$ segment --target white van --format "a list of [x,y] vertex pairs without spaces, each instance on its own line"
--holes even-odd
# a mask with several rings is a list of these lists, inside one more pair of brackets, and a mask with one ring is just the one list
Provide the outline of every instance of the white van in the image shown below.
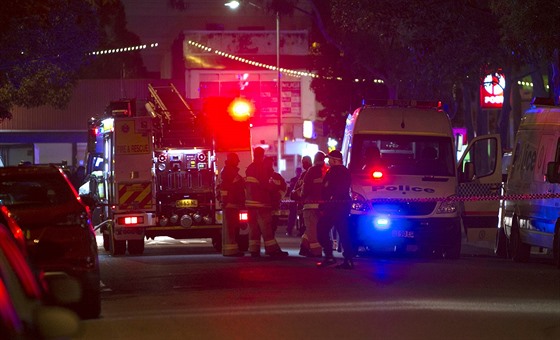
[[354,200],[351,212],[351,228],[357,246],[372,250],[418,251],[429,254],[437,252],[448,258],[457,259],[461,254],[463,201],[456,199],[459,188],[459,178],[456,167],[456,152],[453,132],[449,116],[437,107],[437,103],[408,101],[386,101],[358,108],[347,119],[342,148],[343,158],[352,175],[352,195]]
[[548,100],[536,99],[530,109],[524,113],[515,140],[512,163],[509,168],[505,192],[507,200],[503,201],[501,222],[498,240],[501,244],[501,248],[507,250],[507,254],[516,262],[523,262],[529,259],[532,247],[546,248],[552,251],[556,264],[560,269],[560,199],[558,195],[560,191],[560,107],[552,105]]

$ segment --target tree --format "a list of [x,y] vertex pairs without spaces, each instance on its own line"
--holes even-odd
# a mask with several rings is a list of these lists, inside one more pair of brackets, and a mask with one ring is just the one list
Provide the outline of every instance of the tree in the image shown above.
[[[560,61],[559,57],[560,33],[556,27],[556,23],[560,20],[560,0],[546,2],[533,0],[521,1],[505,1],[493,0],[490,5],[494,13],[498,16],[501,27],[502,44],[509,52],[509,59],[517,71],[510,73],[508,85],[513,84],[526,75],[531,75],[533,84],[533,96],[544,97],[552,97],[557,105],[559,104],[560,92]],[[500,118],[500,132],[503,142],[508,131],[510,110],[509,101],[505,101]],[[544,76],[547,72],[550,91],[546,91]],[[514,131],[515,133],[521,115],[517,114],[514,121],[515,125]],[[506,95],[513,93],[506,88]]]
[[69,101],[80,68],[90,60],[89,53],[95,50],[98,45],[98,27],[95,9],[86,1],[46,0],[42,1],[26,0],[7,0],[3,2],[0,14],[0,42],[2,49],[0,60],[0,120],[11,117],[10,111],[14,105],[26,107],[33,107],[47,104],[62,109]]
[[[110,50],[141,45],[141,41],[139,37],[127,29],[127,23],[123,3],[119,0],[107,0],[103,1],[98,1],[97,8],[100,29],[99,44],[98,50]],[[147,71],[145,67],[141,56],[138,50],[133,51],[105,54],[96,56],[92,61],[92,63],[83,69],[80,74],[80,78],[85,79],[108,79],[131,78],[141,78],[147,76]]]
[[[444,1],[382,0],[373,2],[366,0],[331,0],[323,7],[323,18],[329,16],[331,24],[329,30],[342,48],[338,49],[338,56],[325,47],[319,54],[327,60],[317,64],[319,73],[328,75],[336,73],[350,79],[365,79],[370,82],[374,79],[382,79],[386,85],[388,98],[395,99],[442,100],[448,104],[453,112],[466,112],[461,99],[467,97],[463,93],[476,93],[486,70],[499,68],[505,55],[499,46],[499,28],[497,19],[488,6],[487,1]],[[331,97],[319,93],[333,87],[341,88],[340,84],[329,84],[322,80],[317,80],[312,83],[318,99]],[[329,102],[324,102],[323,106],[329,106]]]

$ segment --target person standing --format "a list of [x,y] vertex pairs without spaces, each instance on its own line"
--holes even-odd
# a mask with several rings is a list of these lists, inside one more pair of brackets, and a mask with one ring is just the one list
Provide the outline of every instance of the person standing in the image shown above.
[[261,246],[261,236],[264,241],[265,254],[271,256],[277,256],[279,257],[288,256],[288,252],[282,251],[276,240],[272,228],[272,197],[271,192],[277,188],[271,182],[273,171],[272,165],[268,166],[265,163],[264,149],[260,147],[256,147],[253,152],[254,156],[253,161],[246,169],[246,198],[245,203],[249,216],[249,250],[252,257],[259,257]]
[[306,173],[303,179],[303,183],[301,195],[301,200],[303,204],[303,215],[306,228],[301,240],[299,254],[303,256],[314,257],[320,257],[322,253],[321,245],[317,238],[317,226],[320,216],[319,203],[322,198],[321,195],[322,181],[326,172],[325,153],[319,150],[315,155],[313,164]]
[[303,206],[300,202],[303,184],[303,180],[305,175],[308,170],[312,165],[312,160],[310,156],[304,156],[301,161],[302,167],[298,168],[302,171],[297,176],[298,172],[297,170],[296,173],[297,178],[295,182],[292,187],[292,181],[295,177],[290,181],[289,198],[293,201],[290,205],[290,210],[288,219],[287,234],[288,236],[292,236],[294,227],[296,226],[296,223],[299,219],[298,228],[298,237],[302,236],[305,230],[305,226],[302,212]]
[[[289,210],[286,232],[286,236],[292,236],[296,223],[298,211],[298,204],[295,202],[291,202],[288,204]],[[297,167],[295,176],[290,179],[288,188],[286,198],[291,199],[292,194],[294,191],[303,171],[301,167]]]
[[331,238],[331,229],[334,227],[338,233],[343,251],[344,262],[336,267],[346,269],[353,269],[354,265],[353,260],[355,253],[349,232],[349,217],[351,206],[351,198],[350,194],[351,180],[351,176],[349,171],[343,164],[341,151],[333,150],[328,155],[330,167],[323,180],[321,192],[322,196],[321,211],[321,216],[318,226],[318,238],[321,245],[323,247],[324,257],[323,261],[317,263],[317,267],[324,267],[332,265],[336,263],[333,254],[333,242]]
[[274,171],[274,164],[273,159],[269,157],[265,157],[264,161],[265,169],[272,169],[272,173],[271,178],[269,181],[271,193],[271,203],[273,211],[273,221],[272,226],[273,234],[275,235],[280,222],[280,218],[282,213],[281,210],[282,199],[286,196],[287,190],[288,189],[287,184],[285,180],[280,173]]
[[233,256],[231,257],[245,256],[239,249],[237,238],[240,229],[239,218],[240,209],[243,209],[245,205],[245,185],[244,180],[239,173],[238,165],[240,161],[237,153],[229,153],[225,161],[225,165],[220,173],[220,194],[224,217],[223,221],[222,236],[222,252],[223,256]]

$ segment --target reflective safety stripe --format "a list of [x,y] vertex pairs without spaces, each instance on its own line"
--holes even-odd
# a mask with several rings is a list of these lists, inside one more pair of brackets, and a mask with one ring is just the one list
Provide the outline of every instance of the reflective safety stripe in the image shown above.
[[323,179],[321,178],[315,178],[314,180],[313,178],[313,183],[322,183],[323,181]]
[[234,244],[227,244],[223,245],[223,247],[222,251],[223,255],[233,255],[238,253],[239,251],[238,244],[236,243],[232,243]]
[[264,245],[266,246],[264,247],[274,246],[272,245],[277,245],[277,243],[276,239],[270,239],[272,240],[265,241]]
[[303,205],[303,209],[317,209],[319,208],[319,204],[317,203],[308,203]]
[[246,183],[255,183],[260,184],[260,183],[257,178],[253,177],[247,177],[245,180]]
[[142,183],[127,183],[118,185],[118,204],[120,209],[148,209],[152,208],[153,204],[152,197],[152,189],[151,182],[144,182]]
[[309,247],[312,249],[317,249],[321,248],[321,245],[317,242],[313,243],[310,243]]
[[246,200],[245,205],[248,207],[264,207],[267,206],[263,203],[258,201],[250,200]]

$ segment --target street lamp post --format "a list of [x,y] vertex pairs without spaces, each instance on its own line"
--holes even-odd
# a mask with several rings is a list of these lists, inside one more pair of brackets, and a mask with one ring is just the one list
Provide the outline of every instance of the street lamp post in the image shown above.
[[[282,126],[282,99],[281,92],[282,94],[281,81],[280,58],[280,15],[279,11],[276,11],[276,60],[277,82],[277,150],[277,168],[279,173],[281,172],[282,144],[282,138],[281,134]],[[232,9],[237,9],[240,5],[240,1],[229,1],[224,5]],[[262,9],[261,7],[251,2],[247,2],[252,6]]]
[[281,136],[282,120],[282,96],[280,63],[280,15],[278,11],[276,11],[276,58],[277,80],[277,113],[278,117],[277,126],[277,168],[279,173],[281,173],[282,140]]

